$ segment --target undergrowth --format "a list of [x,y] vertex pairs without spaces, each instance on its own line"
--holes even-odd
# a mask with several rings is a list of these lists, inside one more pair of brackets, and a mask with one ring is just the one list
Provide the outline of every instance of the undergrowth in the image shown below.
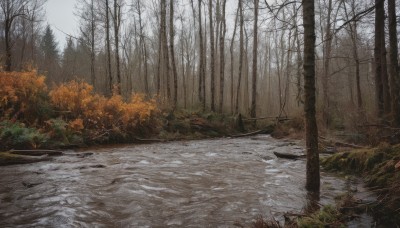
[[370,149],[361,149],[337,154],[322,160],[322,165],[328,170],[336,171],[359,175],[363,177],[369,187],[379,194],[378,202],[373,209],[378,219],[382,222],[392,224],[400,224],[400,170],[396,170],[396,166],[400,161],[400,145],[391,146],[387,144],[381,144],[378,148]]

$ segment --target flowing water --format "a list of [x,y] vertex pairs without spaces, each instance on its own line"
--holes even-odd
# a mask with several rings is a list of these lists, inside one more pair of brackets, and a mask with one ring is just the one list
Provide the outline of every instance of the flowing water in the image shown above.
[[[282,220],[285,212],[301,213],[306,204],[307,193],[304,188],[305,178],[305,161],[278,159],[273,155],[273,151],[302,154],[303,149],[297,141],[280,141],[265,135],[249,138],[206,140],[111,147],[106,147],[80,152],[67,151],[65,156],[58,157],[53,160],[34,164],[0,167],[0,227],[146,227],[233,227],[237,224],[249,225],[257,216],[272,217]],[[344,180],[322,172],[321,204],[333,203],[334,196],[344,192],[346,184]]]

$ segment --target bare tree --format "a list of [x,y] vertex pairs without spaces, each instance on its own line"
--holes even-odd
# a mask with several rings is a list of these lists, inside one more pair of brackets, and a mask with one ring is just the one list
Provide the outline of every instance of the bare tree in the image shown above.
[[231,110],[233,114],[236,110],[234,100],[234,59],[234,53],[233,55],[234,47],[234,43],[237,29],[237,25],[239,14],[239,8],[238,6],[235,18],[234,29],[233,34],[231,39],[230,48],[230,77],[231,83],[230,81],[231,87],[230,95],[231,97]]
[[210,57],[211,55],[210,62],[210,66],[211,90],[211,111],[215,112],[215,47],[214,32],[213,13],[213,1],[209,0],[208,9],[209,7],[209,23],[210,47]]
[[400,80],[398,60],[398,44],[397,31],[396,8],[396,0],[388,0],[388,11],[389,27],[390,61],[390,68],[391,84],[392,106],[393,118],[395,126],[400,126],[400,93],[399,95],[400,87]]
[[199,54],[200,52],[199,61],[199,89],[198,87],[199,99],[200,103],[201,103],[204,111],[205,107],[205,62],[204,47],[202,23],[202,12],[201,8],[202,0],[198,0],[198,13],[199,33]]
[[115,56],[116,67],[117,85],[117,92],[120,96],[121,94],[121,76],[120,57],[120,36],[121,18],[122,14],[121,13],[121,6],[118,2],[118,0],[114,0],[113,9],[113,14],[114,34]]
[[26,16],[29,10],[29,0],[0,0],[0,7],[3,15],[3,20],[2,20],[4,31],[4,37],[6,57],[5,61],[4,70],[7,71],[12,71],[12,49],[14,42],[11,37],[12,32],[14,23],[18,18]]
[[222,114],[223,111],[224,93],[225,69],[225,45],[226,25],[226,0],[223,0],[222,7],[222,15],[220,21],[220,27],[221,25],[220,32],[220,39],[219,43],[220,47],[220,93],[219,106],[219,110]]
[[113,81],[111,63],[111,51],[110,32],[110,20],[109,11],[110,9],[109,4],[109,0],[105,0],[105,21],[106,45],[107,64],[108,82],[108,86],[109,86],[108,90],[109,95],[112,95],[113,85]]
[[82,21],[80,27],[80,31],[84,39],[86,44],[90,46],[90,81],[93,86],[95,86],[96,77],[95,72],[96,53],[95,46],[96,42],[97,18],[94,0],[85,0],[80,2],[82,3],[80,10],[79,15],[78,15]]
[[257,71],[258,63],[257,65],[258,55],[257,56],[258,51],[258,18],[259,4],[259,0],[254,0],[254,24],[253,31],[254,35],[253,40],[253,56],[252,77],[252,94],[251,109],[250,114],[252,118],[256,118],[257,98],[257,76],[258,78]]
[[383,72],[384,72],[383,68],[385,67],[383,64],[384,53],[387,52],[385,50],[384,33],[384,26],[385,28],[384,19],[384,0],[375,0],[376,7],[375,8],[375,46],[374,50],[375,60],[375,76],[376,90],[378,113],[378,117],[383,117],[385,110],[384,81],[383,76],[384,78]]
[[169,32],[170,38],[170,43],[171,61],[172,69],[174,84],[174,98],[173,105],[174,103],[174,108],[176,108],[178,100],[178,81],[177,77],[178,77],[177,69],[175,61],[175,54],[174,39],[175,35],[174,22],[174,0],[170,0],[170,34]]
[[239,47],[240,54],[239,55],[239,72],[237,89],[236,93],[238,94],[236,96],[235,113],[239,113],[239,101],[241,85],[242,76],[243,72],[244,44],[244,20],[243,9],[243,5],[242,1],[238,1],[239,14],[240,22],[239,28],[240,28]]
[[315,9],[314,0],[303,0],[303,13],[304,35],[304,82],[305,102],[304,106],[305,116],[306,138],[307,161],[306,170],[306,190],[313,192],[319,192],[320,186],[319,155],[318,150],[318,130],[316,120],[316,113],[315,106],[316,100],[315,91],[316,93],[315,84]]
[[325,34],[324,51],[323,55],[324,63],[324,68],[322,81],[323,93],[322,106],[323,104],[323,114],[324,124],[329,128],[331,116],[330,118],[330,109],[329,88],[330,66],[331,57],[332,43],[332,38],[333,40],[332,33],[331,25],[332,5],[332,0],[328,0],[327,16],[326,19],[327,20],[326,25]]

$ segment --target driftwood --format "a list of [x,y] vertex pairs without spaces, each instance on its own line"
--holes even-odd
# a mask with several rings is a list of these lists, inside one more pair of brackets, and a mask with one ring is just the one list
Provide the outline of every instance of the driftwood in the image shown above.
[[343,142],[334,140],[329,140],[324,137],[320,136],[318,137],[325,141],[328,142],[326,141],[330,141],[336,146],[343,147],[347,147],[357,149],[365,149],[366,147],[353,144]]
[[40,156],[33,157],[35,156],[14,155],[9,154],[7,155],[0,156],[0,166],[16,165],[23,164],[27,164],[39,162],[44,161],[48,161],[52,158],[46,155]]
[[277,120],[279,122],[291,120],[290,118],[284,117],[259,117],[257,118],[243,118],[243,121],[254,121],[258,120],[273,119]]
[[137,137],[133,139],[139,142],[148,143],[162,142],[166,142],[169,140],[161,139],[147,139],[137,138]]
[[275,156],[277,156],[279,158],[288,159],[295,160],[299,159],[304,158],[307,156],[305,155],[299,155],[284,153],[277,152],[273,152]]
[[229,137],[236,138],[243,137],[252,136],[260,134],[269,134],[273,131],[269,129],[261,129],[263,130],[259,130],[247,133],[235,135],[229,135]]
[[32,156],[41,156],[45,155],[52,156],[59,156],[63,155],[63,153],[62,151],[50,150],[12,150],[8,152],[11,154],[19,155]]

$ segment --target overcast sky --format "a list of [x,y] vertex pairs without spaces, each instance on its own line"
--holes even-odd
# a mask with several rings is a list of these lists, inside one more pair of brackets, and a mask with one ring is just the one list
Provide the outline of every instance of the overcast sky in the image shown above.
[[60,48],[61,52],[65,46],[66,36],[64,33],[71,34],[71,35],[76,34],[77,30],[77,19],[74,14],[75,7],[77,0],[48,0],[45,6],[47,21],[52,28],[54,32]]

